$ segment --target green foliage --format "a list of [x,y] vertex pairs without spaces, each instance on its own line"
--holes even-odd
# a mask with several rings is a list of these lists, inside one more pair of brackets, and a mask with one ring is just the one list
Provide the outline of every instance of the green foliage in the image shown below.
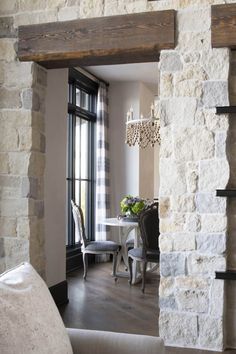
[[132,215],[136,216],[143,210],[146,205],[146,201],[145,200],[138,197],[133,197],[130,195],[128,195],[124,197],[120,203],[121,211],[124,214]]
[[137,215],[138,214],[144,209],[145,205],[144,201],[138,201],[140,202],[136,202],[131,209],[132,211],[132,213]]

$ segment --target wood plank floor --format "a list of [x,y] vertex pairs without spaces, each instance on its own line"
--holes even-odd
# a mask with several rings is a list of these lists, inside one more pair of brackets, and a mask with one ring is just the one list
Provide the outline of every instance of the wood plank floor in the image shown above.
[[[158,278],[157,274],[151,274],[147,279],[145,294],[142,294],[139,284],[129,287],[127,278],[119,278],[116,283],[111,277],[111,263],[89,265],[87,280],[85,282],[82,277],[82,270],[71,273],[68,277],[69,293],[69,304],[65,306],[61,307],[60,311],[66,327],[101,330],[119,332],[151,335],[155,336],[158,335]],[[166,347],[166,354],[216,354],[216,352],[208,352],[210,351]],[[223,353],[236,354],[236,350],[228,350]]]

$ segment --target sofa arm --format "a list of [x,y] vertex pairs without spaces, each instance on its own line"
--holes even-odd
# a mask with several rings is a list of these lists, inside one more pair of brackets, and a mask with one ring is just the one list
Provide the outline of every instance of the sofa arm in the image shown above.
[[164,354],[164,345],[163,340],[157,337],[142,335],[128,334],[109,332],[91,330],[87,330],[75,329],[68,328],[67,330],[69,335],[73,350],[73,354],[140,354]]

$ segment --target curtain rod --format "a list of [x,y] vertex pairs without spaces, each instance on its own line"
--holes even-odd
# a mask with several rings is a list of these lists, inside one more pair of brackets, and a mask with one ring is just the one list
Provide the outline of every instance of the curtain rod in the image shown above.
[[79,67],[76,67],[76,69],[89,78],[94,81],[98,83],[101,82],[102,82],[108,87],[109,87],[109,83],[106,81],[102,79],[101,79],[83,68]]

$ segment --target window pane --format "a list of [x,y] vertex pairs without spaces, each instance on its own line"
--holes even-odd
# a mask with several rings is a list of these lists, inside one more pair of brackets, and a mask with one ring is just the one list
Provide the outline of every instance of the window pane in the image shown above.
[[90,130],[90,122],[89,122],[78,117],[76,117],[75,132],[75,178],[80,178],[85,179],[89,178],[89,144],[90,138],[89,140]]
[[88,224],[89,220],[88,211],[88,201],[89,197],[88,192],[88,182],[84,181],[81,181],[81,204],[80,204],[83,211],[86,235],[88,238]]
[[81,91],[81,108],[88,110],[89,110],[89,95],[83,91]]
[[[75,192],[75,203],[78,205],[80,205],[80,181],[75,180],[77,181],[73,182],[76,184],[74,184]],[[75,232],[75,243],[78,243],[80,241],[78,236]]]
[[[88,235],[88,231],[89,217],[88,213],[89,211],[88,205],[89,199],[89,183],[86,181],[80,181],[76,180],[75,183],[75,203],[81,207],[83,211],[85,227],[86,235]],[[75,242],[78,243],[79,241],[78,237],[75,234]]]
[[76,106],[79,106],[80,108],[81,96],[81,90],[77,88],[76,89]]
[[87,93],[83,91],[78,88],[76,88],[76,106],[77,106],[89,111],[89,94],[87,94]]
[[76,180],[75,180],[74,185],[75,193],[74,191],[75,195],[75,198],[74,196],[75,202],[78,206],[79,204],[80,206],[80,193],[81,195],[80,186],[80,181]]
[[75,169],[75,178],[80,178],[81,161],[80,159],[81,153],[80,149],[81,143],[81,127],[80,123],[81,119],[78,117],[76,117],[75,124],[75,145],[74,149],[75,159],[75,165],[74,163]]
[[88,166],[89,156],[89,132],[90,124],[88,121],[81,119],[81,178],[87,179],[89,176]]

